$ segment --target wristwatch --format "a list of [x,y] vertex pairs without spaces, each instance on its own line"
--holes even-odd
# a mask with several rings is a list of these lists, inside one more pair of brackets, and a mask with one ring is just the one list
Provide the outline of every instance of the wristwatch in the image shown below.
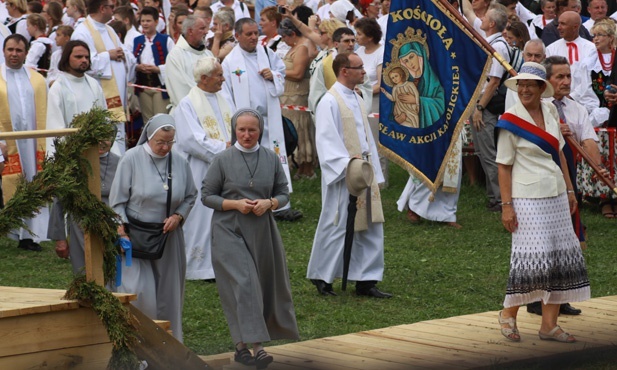
[[481,105],[479,104],[477,104],[476,107],[477,110],[481,112],[484,111],[485,108]]

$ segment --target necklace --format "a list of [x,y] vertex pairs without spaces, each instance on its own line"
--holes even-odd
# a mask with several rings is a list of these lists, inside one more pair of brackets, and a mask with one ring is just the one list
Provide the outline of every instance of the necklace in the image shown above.
[[104,189],[106,188],[105,184],[104,180],[105,181],[107,173],[107,171],[109,163],[109,159],[108,157],[105,166],[105,170],[103,176],[101,176],[101,188]]
[[257,151],[258,155],[257,160],[257,162],[252,172],[246,160],[243,152],[240,152],[241,154],[248,171],[251,177],[249,181],[249,187],[252,188],[254,183],[253,184],[253,179],[256,172],[257,168],[259,164],[259,157],[260,159],[259,151]]
[[[149,156],[160,178],[163,184],[163,189],[166,191],[170,190],[168,185],[165,181],[164,175],[162,175],[152,157],[153,156]],[[171,178],[171,174],[168,174],[168,179]],[[167,157],[166,165],[167,167],[167,161],[170,159]]]
[[611,56],[609,62],[605,62],[603,53],[599,50],[597,51],[598,53],[598,57],[604,71],[611,71],[615,56],[615,50],[614,48],[611,52]]

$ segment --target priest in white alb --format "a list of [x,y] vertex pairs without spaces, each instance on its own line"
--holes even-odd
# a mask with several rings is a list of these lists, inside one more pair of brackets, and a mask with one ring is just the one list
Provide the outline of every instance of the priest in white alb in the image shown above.
[[168,55],[166,61],[166,79],[165,83],[170,99],[170,104],[175,108],[196,84],[193,75],[193,68],[198,60],[204,57],[213,56],[211,52],[204,46],[204,37],[207,32],[207,26],[205,21],[201,18],[193,15],[188,15],[182,24],[182,34],[179,38],[175,46]]
[[[86,74],[90,67],[90,50],[85,42],[78,40],[71,40],[64,46],[58,67],[60,72],[57,79],[49,90],[47,116],[47,130],[68,128],[75,115],[89,111],[94,107],[107,108],[102,88],[96,80]],[[47,155],[54,153],[53,138],[47,138]]]
[[362,59],[358,55],[351,53],[339,53],[333,61],[333,68],[337,81],[322,98],[317,106],[316,117],[316,146],[321,168],[322,209],[316,231],[308,267],[307,276],[322,295],[335,295],[332,285],[333,280],[343,276],[343,255],[350,194],[346,184],[347,168],[352,158],[361,158],[369,161],[373,168],[374,180],[368,189],[357,197],[357,213],[354,221],[353,240],[348,279],[356,282],[356,294],[377,298],[391,298],[391,294],[383,292],[376,287],[377,282],[382,281],[384,268],[384,220],[378,183],[384,183],[376,145],[369,127],[367,113],[362,99],[355,91],[355,86],[363,81],[365,76]]
[[[220,92],[224,80],[222,67],[215,57],[205,57],[197,61],[193,70],[194,78],[197,83],[181,101],[172,114],[176,123],[176,149],[187,157],[193,176],[196,185],[201,184],[214,157],[230,146],[231,134],[231,118],[233,114],[230,106]],[[187,261],[186,280],[210,280],[215,278],[211,256],[211,221],[214,210],[198,202],[194,206],[183,227],[186,246],[185,248]],[[201,186],[197,186],[199,191],[198,198],[201,199]]]
[[[28,49],[28,41],[20,34],[16,33],[7,37],[4,42],[3,51],[5,62],[0,67],[0,132],[11,132],[37,130],[44,130],[47,110],[47,86],[44,77],[37,72],[24,66]],[[4,159],[5,165],[2,175],[2,191],[5,203],[12,198],[22,177],[27,181],[31,181],[41,167],[44,156],[45,139],[36,139],[7,140],[7,154]],[[10,232],[10,236],[19,239],[19,248],[34,251],[41,251],[41,247],[35,240],[45,238],[48,220],[47,207],[44,207],[34,218],[22,220],[31,232],[24,228],[17,229]]]
[[117,123],[118,131],[116,139],[112,148],[112,152],[119,155],[124,154],[126,148],[125,135],[125,123],[128,119],[127,108],[127,85],[134,73],[135,59],[131,52],[125,50],[120,39],[113,29],[105,24],[112,19],[115,0],[88,0],[87,5],[88,17],[84,22],[77,26],[71,37],[72,40],[82,40],[88,44],[91,55],[91,69],[88,73],[100,83],[105,96],[107,107],[113,114]]
[[[250,18],[243,18],[235,22],[234,30],[236,39],[238,43],[227,56],[222,64],[225,80],[222,93],[235,108],[251,108],[256,110],[262,115],[265,123],[261,141],[261,145],[274,151],[280,158],[287,179],[290,193],[292,188],[286,149],[280,103],[279,97],[284,93],[285,66],[282,60],[266,46],[257,46],[259,34],[257,22]],[[290,204],[273,213],[278,220],[294,221],[302,217],[302,213],[296,210],[291,209]]]

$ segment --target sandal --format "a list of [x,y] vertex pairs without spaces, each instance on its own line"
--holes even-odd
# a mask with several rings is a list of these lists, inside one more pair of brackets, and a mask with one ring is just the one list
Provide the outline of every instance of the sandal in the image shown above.
[[[564,343],[572,343],[576,342],[576,338],[568,333],[564,331],[558,325],[546,334],[545,334],[540,331],[538,332],[540,340],[549,340],[556,341]],[[560,334],[556,334],[559,330],[563,331]]]
[[234,354],[234,361],[242,364],[246,366],[254,366],[255,364],[255,360],[248,349],[249,348],[243,348],[239,350],[236,347],[236,350]]
[[498,319],[500,325],[507,325],[510,327],[501,327],[501,334],[508,339],[514,342],[519,342],[521,339],[516,324],[516,319],[512,317],[506,319],[502,318],[502,313],[500,310],[499,314]]
[[273,362],[273,357],[266,352],[266,351],[262,349],[257,352],[255,356],[255,360],[256,368],[259,369],[263,369],[267,368],[269,364]]
[[605,202],[600,204],[600,208],[602,216],[609,219],[615,218],[615,214],[613,211],[613,207],[610,202]]
[[410,223],[414,224],[418,224],[419,223],[421,219],[420,216],[411,210],[408,210],[407,214],[406,216]]

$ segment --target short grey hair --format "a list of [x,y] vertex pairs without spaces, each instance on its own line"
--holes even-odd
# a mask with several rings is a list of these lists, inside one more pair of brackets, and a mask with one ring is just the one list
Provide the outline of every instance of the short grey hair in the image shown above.
[[524,53],[526,49],[527,51],[528,46],[529,46],[534,44],[539,46],[542,48],[542,52],[545,56],[546,54],[546,47],[542,40],[540,39],[532,39],[528,41],[527,41],[524,46],[523,51]]
[[498,32],[503,32],[507,25],[508,19],[507,13],[501,8],[497,7],[492,7],[494,8],[489,9],[485,15],[491,21],[495,22],[495,27]]
[[257,22],[251,18],[246,17],[240,19],[235,22],[234,28],[234,32],[238,34],[241,34],[244,25],[247,24],[254,25],[252,24],[257,25]]
[[186,17],[182,24],[182,28],[181,32],[183,36],[186,36],[188,30],[194,28],[197,21],[202,19],[192,14]]
[[193,69],[193,74],[195,82],[199,83],[201,76],[205,75],[209,76],[219,64],[217,57],[203,57],[197,61]]
[[228,25],[229,29],[233,29],[235,21],[235,16],[233,11],[229,11],[221,9],[214,14],[213,18],[217,20],[223,25]]

